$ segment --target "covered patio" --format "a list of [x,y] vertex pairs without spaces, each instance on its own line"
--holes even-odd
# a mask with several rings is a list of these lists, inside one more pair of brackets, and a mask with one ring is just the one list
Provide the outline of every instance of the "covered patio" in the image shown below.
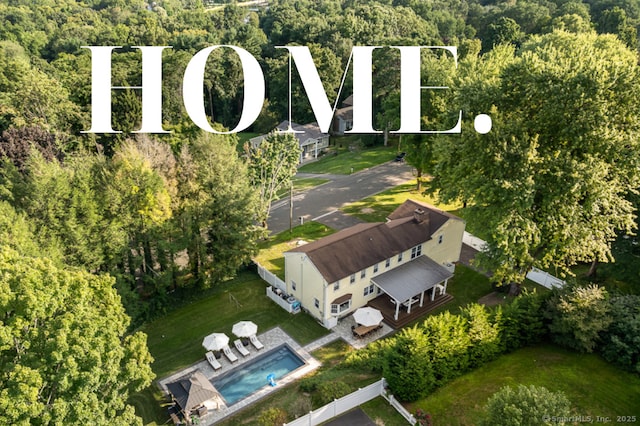
[[453,273],[426,256],[421,256],[405,264],[390,271],[372,278],[371,282],[377,286],[384,294],[369,302],[369,306],[375,307],[381,311],[386,321],[396,328],[401,326],[438,307],[452,299],[446,292],[448,280],[453,277]]
[[[193,424],[195,418],[199,418],[205,415],[211,410],[217,410],[223,403],[222,398],[212,384],[199,369],[192,373],[166,385],[169,392],[176,406],[177,411],[181,414],[185,424]],[[177,414],[171,412],[170,416],[175,424],[184,423]]]

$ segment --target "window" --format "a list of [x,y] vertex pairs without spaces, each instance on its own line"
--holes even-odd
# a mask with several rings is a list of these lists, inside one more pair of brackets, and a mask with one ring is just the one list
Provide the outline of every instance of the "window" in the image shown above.
[[373,268],[373,273],[377,273],[378,271],[378,264],[376,263]]
[[386,259],[385,266],[385,268],[389,268],[390,264],[390,259]]
[[422,246],[420,243],[420,245],[413,247],[411,253],[411,259],[413,259],[421,255],[421,252]]
[[351,284],[355,283],[356,277],[355,273],[354,275],[353,273],[350,278],[350,284]]
[[319,308],[319,300],[316,298],[314,298],[314,306],[317,308]]
[[295,281],[292,280],[291,283],[291,287],[293,291],[296,291],[296,285]]
[[364,288],[364,296],[368,296],[369,294],[373,294],[375,290],[375,288],[374,284],[371,284],[371,285]]
[[401,262],[402,260],[403,254],[402,252],[398,254],[398,262]]
[[441,244],[443,241],[443,235],[439,235],[438,240],[438,244]]
[[340,286],[340,284],[339,280],[335,282],[334,285],[334,291],[335,291],[339,290]]
[[366,269],[365,269],[361,271],[360,276],[361,279],[365,278],[366,274]]
[[351,299],[348,300],[340,304],[332,304],[331,307],[331,313],[334,314],[339,314],[348,310],[351,308]]

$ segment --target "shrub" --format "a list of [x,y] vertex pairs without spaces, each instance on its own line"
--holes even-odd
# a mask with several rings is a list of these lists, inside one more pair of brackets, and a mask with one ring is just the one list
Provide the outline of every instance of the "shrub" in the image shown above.
[[565,423],[552,421],[554,417],[570,417],[570,402],[562,392],[552,392],[543,387],[519,385],[515,390],[508,386],[502,388],[489,398],[484,408],[486,413],[480,424],[484,426],[490,426],[499,425],[503,426],[556,425]]
[[318,405],[324,405],[329,403],[336,399],[340,398],[350,393],[351,389],[349,385],[342,381],[332,381],[328,382],[325,382],[319,385],[318,384],[316,396]]
[[472,341],[467,333],[467,322],[461,315],[453,315],[447,311],[436,316],[431,316],[426,319],[423,326],[424,340],[420,345],[425,348],[416,354],[428,359],[426,361],[432,370],[437,384],[441,385],[469,370],[469,349]]
[[421,409],[416,410],[415,417],[419,426],[432,426],[432,418],[430,414],[425,412]]
[[272,407],[262,412],[259,417],[258,421],[261,426],[280,426],[287,422],[287,414],[284,410],[280,408]]
[[364,348],[359,350],[350,352],[344,362],[339,365],[340,367],[349,368],[355,368],[367,370],[378,373],[382,372],[384,368],[384,361],[386,358],[386,354],[391,350],[395,343],[395,338],[393,337],[383,339],[372,342]]
[[555,293],[549,301],[546,315],[551,321],[549,327],[552,339],[559,344],[583,352],[592,352],[598,342],[600,333],[607,329],[611,322],[610,307],[608,300],[608,295],[605,289],[596,285],[591,285],[587,287],[572,287]]
[[503,350],[500,338],[499,325],[492,321],[489,313],[484,306],[476,304],[471,304],[462,310],[462,315],[467,319],[467,333],[470,339],[469,355],[470,367],[476,367],[496,358]]
[[610,313],[612,321],[607,330],[602,333],[602,339],[600,348],[603,358],[628,370],[640,373],[640,296],[634,295],[614,296],[610,301],[610,305],[611,309]]
[[316,376],[310,376],[312,377],[307,377],[302,379],[300,382],[299,387],[302,392],[304,392],[311,393],[316,391],[318,386],[319,380]]
[[496,319],[500,331],[501,343],[505,350],[509,352],[531,344],[537,343],[549,332],[544,320],[543,307],[546,297],[535,292],[529,293],[525,292],[507,305],[497,308]]
[[409,335],[408,331],[412,330],[416,332],[416,328],[403,330],[400,335],[396,337],[394,349],[386,354],[384,376],[387,381],[390,391],[396,397],[402,401],[415,401],[428,393],[436,387],[435,379],[429,358],[424,343],[413,338]]
[[303,416],[309,413],[312,409],[312,403],[309,397],[304,395],[302,395],[295,399],[295,400],[291,405],[289,409],[289,413],[296,418]]

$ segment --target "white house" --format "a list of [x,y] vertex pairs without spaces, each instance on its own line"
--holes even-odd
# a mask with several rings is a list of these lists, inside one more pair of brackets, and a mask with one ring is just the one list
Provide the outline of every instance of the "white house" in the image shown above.
[[[274,131],[283,132],[289,130],[295,130],[294,135],[298,141],[301,149],[300,164],[316,158],[329,146],[329,134],[321,132],[319,127],[316,122],[301,125],[285,120],[278,125]],[[250,143],[252,147],[256,147],[269,135],[261,135],[250,139]]]
[[353,94],[343,101],[341,108],[336,110],[334,117],[332,130],[334,135],[343,135],[345,131],[351,130],[353,126]]
[[359,224],[316,241],[295,248],[285,253],[285,279],[287,293],[296,297],[301,303],[303,308],[328,328],[336,326],[338,319],[382,296],[386,302],[392,301],[395,305],[394,319],[419,307],[438,296],[445,294],[448,280],[453,276],[454,264],[459,260],[465,223],[462,219],[424,203],[408,200],[394,211],[385,222]]

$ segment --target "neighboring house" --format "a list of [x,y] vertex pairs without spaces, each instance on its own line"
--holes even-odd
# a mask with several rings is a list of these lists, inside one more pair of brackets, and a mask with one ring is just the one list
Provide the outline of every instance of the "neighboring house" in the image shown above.
[[[291,122],[291,127],[289,127],[289,121],[285,120],[278,125],[273,131],[284,132],[290,129],[295,131],[294,135],[298,141],[301,149],[300,164],[316,158],[329,146],[329,134],[321,132],[317,122],[301,125]],[[252,147],[256,147],[269,135],[260,135],[249,140]]]
[[453,276],[454,264],[459,260],[465,223],[462,219],[424,203],[408,200],[395,210],[385,222],[360,224],[307,244],[295,248],[284,253],[286,291],[300,301],[303,308],[328,328],[335,326],[338,320],[380,296],[391,300],[395,305],[395,317],[396,321],[402,308],[410,313],[413,303],[422,307],[426,300],[433,300],[437,292],[444,295],[448,279]]
[[336,110],[334,117],[332,130],[334,135],[343,135],[345,131],[351,130],[353,126],[353,96],[351,95],[343,101],[342,108]]

